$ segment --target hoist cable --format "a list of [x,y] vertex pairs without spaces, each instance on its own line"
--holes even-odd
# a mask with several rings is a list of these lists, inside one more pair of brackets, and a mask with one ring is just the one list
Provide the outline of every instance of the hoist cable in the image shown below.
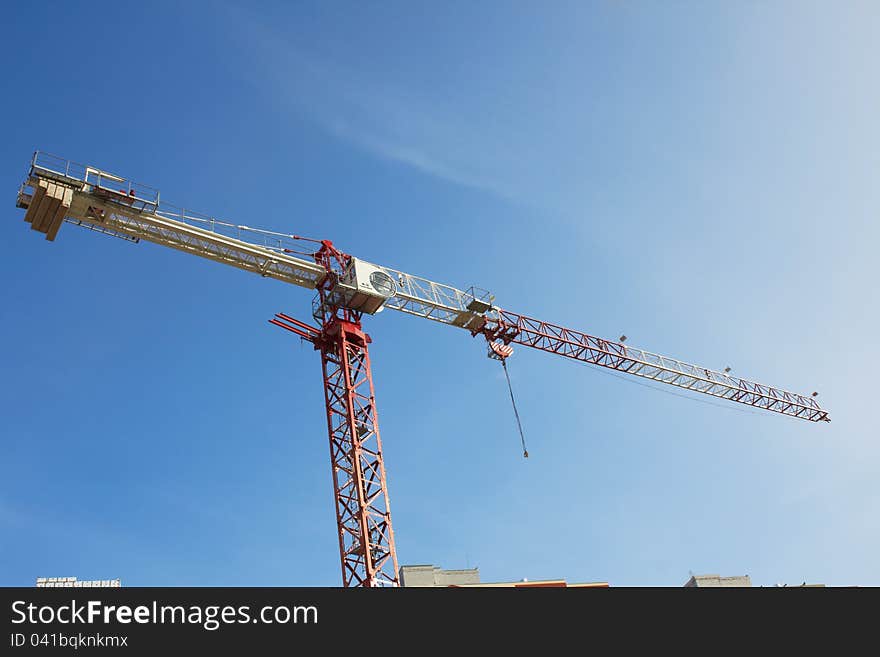
[[523,454],[524,458],[528,458],[528,452],[527,450],[523,431],[514,396],[510,379],[506,364],[506,359],[502,358],[501,361],[506,377],[512,404],[521,439],[521,443],[523,448]]

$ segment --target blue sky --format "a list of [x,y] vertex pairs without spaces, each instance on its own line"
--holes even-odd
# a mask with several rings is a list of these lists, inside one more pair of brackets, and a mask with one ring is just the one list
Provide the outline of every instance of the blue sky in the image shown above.
[[13,200],[34,149],[46,150],[156,186],[167,200],[249,225],[326,238],[356,256],[449,284],[490,288],[501,307],[649,349],[799,392],[818,390],[834,421],[821,425],[664,394],[551,355],[519,347],[509,365],[532,458],[523,460],[501,368],[468,333],[392,312],[367,319],[400,564],[479,567],[484,581],[554,578],[627,585],[682,585],[691,573],[749,574],[755,584],[803,583],[880,585],[880,490],[872,373],[878,364],[880,97],[876,68],[880,13],[875,2],[607,3],[583,3],[227,3],[20,3],[6,11],[0,48],[3,142],[0,175],[7,197],[0,311],[2,451],[0,462],[0,585],[29,585],[39,576],[120,577],[125,585],[339,585],[340,576],[318,355],[265,321],[279,310],[307,319],[312,293],[153,245],[131,245],[67,225],[52,244],[27,229]]

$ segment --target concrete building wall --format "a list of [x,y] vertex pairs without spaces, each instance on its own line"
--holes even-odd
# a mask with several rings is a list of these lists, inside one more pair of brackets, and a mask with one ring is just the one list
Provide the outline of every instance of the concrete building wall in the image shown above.
[[430,565],[411,565],[400,567],[399,574],[402,587],[443,587],[457,585],[480,584],[479,572],[477,568],[461,570],[446,570]]
[[722,577],[718,575],[710,574],[706,575],[693,575],[683,587],[752,587],[749,575],[741,576]]

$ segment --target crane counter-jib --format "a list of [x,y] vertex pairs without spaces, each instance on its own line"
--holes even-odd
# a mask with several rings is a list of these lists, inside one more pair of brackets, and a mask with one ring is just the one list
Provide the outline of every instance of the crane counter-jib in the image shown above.
[[[68,187],[62,182],[35,175],[28,180],[28,185],[34,189],[33,194],[19,193],[19,206],[27,208],[25,218],[35,230],[46,233],[48,239],[54,239],[62,220],[94,226],[105,232],[142,239],[307,288],[314,289],[327,272],[316,263],[194,225],[173,217],[159,210],[153,211],[128,206],[129,199],[120,194],[118,199],[109,194],[87,186],[80,189]],[[53,214],[49,221],[44,217]]]
[[[49,168],[38,154],[20,194],[18,205],[27,209],[25,220],[53,241],[63,220],[135,241],[142,239],[309,289],[315,289],[326,275],[326,268],[314,261],[293,255],[285,247],[294,236],[224,222],[173,207],[154,196],[140,195],[139,186],[93,167],[71,166],[67,161],[49,162],[56,168]],[[491,308],[491,295],[473,287],[467,292],[393,269],[364,263],[368,266],[385,271],[393,283],[393,293],[379,306],[443,323],[468,329],[481,324],[485,312]],[[62,199],[54,199],[58,189]],[[266,246],[267,236],[273,244]]]

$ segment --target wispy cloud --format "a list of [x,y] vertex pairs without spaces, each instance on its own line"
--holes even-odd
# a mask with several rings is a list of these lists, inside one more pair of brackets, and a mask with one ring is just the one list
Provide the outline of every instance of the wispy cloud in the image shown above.
[[326,127],[338,137],[349,141],[380,157],[410,166],[422,172],[460,185],[487,190],[502,196],[509,196],[499,183],[483,178],[475,172],[466,170],[451,163],[444,162],[442,158],[385,136],[370,133],[342,123],[338,123]]
[[426,174],[455,184],[486,191],[508,199],[513,198],[516,186],[500,178],[497,165],[504,155],[498,153],[499,144],[490,149],[477,130],[450,109],[448,113],[438,112],[436,105],[364,78],[355,72],[332,65],[298,49],[255,17],[238,9],[229,9],[242,45],[259,64],[250,68],[250,81],[263,91],[309,119],[326,132],[380,158],[407,166]]

